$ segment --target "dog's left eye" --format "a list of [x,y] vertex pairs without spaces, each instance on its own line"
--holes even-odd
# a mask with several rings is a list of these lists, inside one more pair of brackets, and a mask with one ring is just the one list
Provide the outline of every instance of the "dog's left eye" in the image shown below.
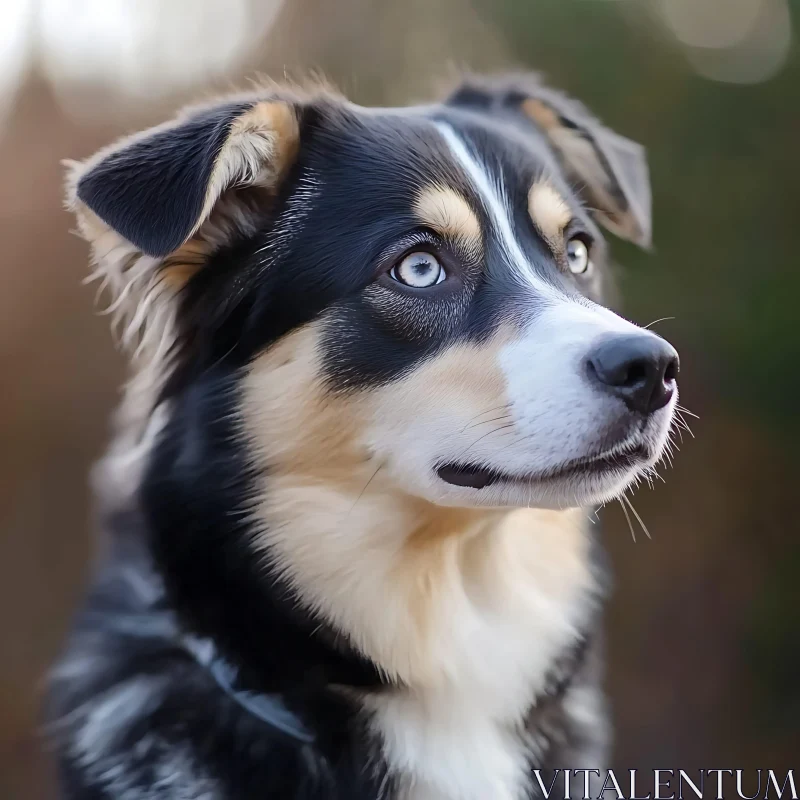
[[422,251],[416,251],[406,256],[390,270],[390,276],[400,283],[413,288],[427,288],[443,282],[447,275],[437,258],[430,253]]
[[591,263],[587,244],[579,237],[573,237],[568,241],[566,250],[568,266],[571,272],[576,275],[585,273],[589,268]]

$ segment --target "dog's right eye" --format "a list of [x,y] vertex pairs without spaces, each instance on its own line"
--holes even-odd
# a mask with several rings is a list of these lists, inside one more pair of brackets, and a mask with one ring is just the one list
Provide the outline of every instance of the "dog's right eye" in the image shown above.
[[445,271],[438,259],[429,252],[417,251],[406,256],[390,270],[389,274],[392,279],[404,285],[414,288],[427,288],[438,284],[444,281],[446,277]]

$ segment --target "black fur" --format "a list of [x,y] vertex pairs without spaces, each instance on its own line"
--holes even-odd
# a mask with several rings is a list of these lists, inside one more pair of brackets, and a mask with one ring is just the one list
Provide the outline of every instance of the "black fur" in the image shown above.
[[153,256],[165,256],[182,244],[197,221],[206,195],[206,190],[216,158],[228,137],[231,123],[253,103],[230,103],[192,116],[176,125],[168,127],[109,155],[83,176],[77,187],[77,196],[110,225],[147,254]]
[[[583,284],[555,268],[549,251],[524,211],[527,188],[543,170],[572,198],[557,157],[536,128],[519,111],[516,85],[499,90],[479,83],[463,87],[447,104],[402,114],[362,114],[348,106],[325,103],[303,109],[299,154],[253,234],[218,248],[181,294],[174,370],[158,401],[169,405],[169,418],[156,443],[133,501],[105,521],[112,544],[54,678],[48,714],[59,757],[65,800],[249,800],[389,800],[396,790],[356,693],[392,691],[381,671],[312,610],[306,608],[268,564],[255,564],[250,545],[255,478],[235,414],[242,367],[290,331],[327,311],[323,369],[333,392],[387,384],[453,341],[485,339],[514,308],[517,298],[495,243],[488,241],[481,262],[417,223],[410,209],[420,184],[439,181],[473,194],[430,128],[433,120],[446,120],[479,152],[492,155],[517,209],[516,228],[532,269],[564,293],[600,298],[601,282]],[[180,247],[198,220],[211,170],[233,120],[250,105],[236,101],[198,114],[101,159],[78,182],[77,197],[145,254],[162,257]],[[549,698],[530,710],[527,724],[548,743],[537,767],[565,767],[564,754],[583,751],[582,737],[593,733],[575,728],[562,702],[572,684],[597,682],[596,631],[587,634],[553,669]],[[388,279],[385,271],[410,243],[452,257],[452,280],[426,296],[432,312],[417,320],[412,309],[388,318],[375,310]],[[194,649],[208,645],[238,671],[236,690],[274,699],[314,741],[288,734],[251,712],[222,686]],[[324,185],[288,237],[286,215],[300,187],[316,176]],[[594,222],[574,199],[575,223],[596,241],[595,260],[603,262],[603,243]],[[114,691],[138,701],[115,707]]]
[[[68,748],[61,752],[62,790],[66,798],[109,800],[116,797],[167,798],[335,798],[374,799],[382,777],[379,761],[371,771],[363,768],[372,744],[352,704],[326,689],[326,679],[357,683],[363,679],[361,664],[348,671],[342,657],[335,672],[314,674],[308,665],[339,661],[333,647],[307,645],[278,614],[262,608],[258,618],[269,625],[256,633],[267,647],[258,651],[263,661],[252,659],[240,663],[264,665],[258,673],[252,672],[236,686],[277,696],[314,732],[312,744],[295,738],[249,713],[243,705],[230,697],[184,643],[185,629],[141,543],[145,524],[136,513],[124,513],[108,521],[115,547],[76,624],[71,650],[60,669],[77,669],[67,682],[56,677],[57,691],[50,704],[54,736],[73,741],[87,721],[81,710],[91,713],[93,701],[102,702],[104,693],[132,682],[153,681],[151,699],[128,721],[124,707],[117,710],[122,719],[110,719],[90,763]],[[223,595],[226,584],[217,574],[214,590],[206,584],[207,604],[238,608],[240,616],[249,607],[245,586],[235,598]],[[204,576],[200,565],[195,579]],[[205,795],[211,785],[215,793]]]

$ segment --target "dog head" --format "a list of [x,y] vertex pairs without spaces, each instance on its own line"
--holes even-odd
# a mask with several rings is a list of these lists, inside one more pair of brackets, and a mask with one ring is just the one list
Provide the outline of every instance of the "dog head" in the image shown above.
[[[675,407],[677,354],[663,339],[624,320],[602,305],[608,254],[599,226],[646,247],[651,229],[648,173],[642,148],[602,126],[582,106],[527,77],[468,81],[441,104],[403,109],[362,109],[329,92],[296,92],[278,88],[187,111],[172,122],[125,140],[72,169],[70,199],[123,325],[122,339],[134,353],[126,463],[134,463],[172,425],[169,465],[213,473],[222,446],[247,475],[297,476],[319,485],[334,481],[357,494],[378,470],[381,485],[415,501],[447,506],[581,507],[614,498],[662,456]],[[201,444],[217,436],[216,451]],[[230,487],[220,472],[219,492]]]

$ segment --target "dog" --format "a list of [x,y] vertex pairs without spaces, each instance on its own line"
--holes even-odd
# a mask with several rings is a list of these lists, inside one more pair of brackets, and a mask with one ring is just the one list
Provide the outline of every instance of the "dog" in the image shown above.
[[50,683],[46,716],[67,800],[323,800],[518,800],[543,796],[558,771],[607,767],[609,732],[602,682],[602,607],[609,575],[590,513],[652,471],[666,449],[677,400],[678,356],[669,343],[603,306],[610,284],[608,251],[600,227],[647,248],[651,239],[650,186],[644,148],[602,126],[581,103],[547,87],[536,75],[465,77],[441,103],[407,108],[360,108],[327,87],[273,86],[185,110],[171,122],[124,139],[69,169],[68,196],[132,365],[111,448],[95,473],[105,545],[91,590]]

